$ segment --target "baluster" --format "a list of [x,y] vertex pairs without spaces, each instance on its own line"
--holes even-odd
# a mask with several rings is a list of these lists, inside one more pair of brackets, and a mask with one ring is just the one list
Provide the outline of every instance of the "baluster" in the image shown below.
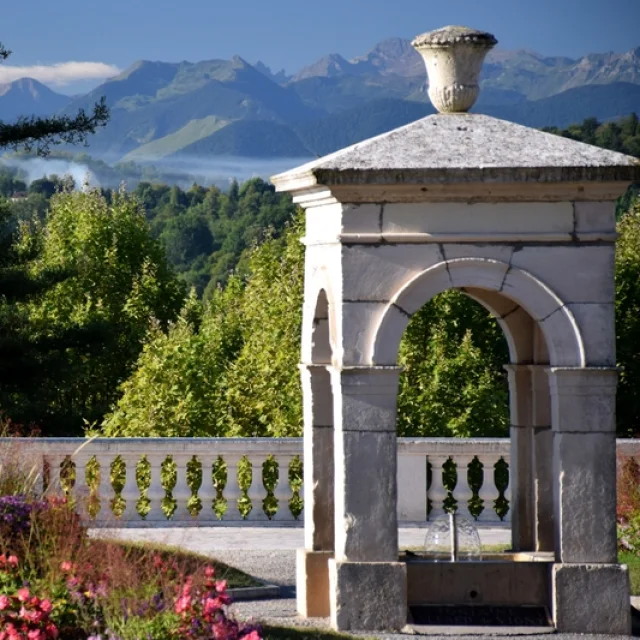
[[512,506],[511,499],[512,492],[511,491],[511,473],[510,462],[508,457],[503,456],[508,466],[508,483],[506,488],[504,491],[504,496],[508,503],[508,509],[507,513],[504,518],[504,522],[511,522],[511,515],[512,511],[511,506]]
[[248,519],[252,521],[265,521],[268,519],[264,509],[263,502],[266,497],[267,493],[263,483],[263,465],[267,459],[267,455],[261,454],[251,459],[252,469],[252,479],[251,484],[248,490],[248,496],[251,501],[252,508],[250,513]]
[[478,494],[483,503],[483,510],[478,519],[483,522],[495,522],[500,520],[495,510],[495,502],[498,498],[500,494],[495,484],[495,465],[501,456],[493,454],[483,454],[481,460],[483,467],[483,482]]
[[162,503],[165,496],[165,490],[162,484],[162,465],[167,455],[163,453],[153,453],[146,456],[150,466],[150,483],[147,492],[147,497],[149,500],[149,511],[145,519],[152,522],[162,522],[167,520],[166,516],[162,509]]
[[56,454],[51,455],[47,455],[46,459],[49,466],[48,487],[48,493],[51,493],[55,495],[62,495],[64,491],[62,486],[61,475],[62,465],[67,455]]
[[115,455],[101,455],[98,460],[100,467],[100,479],[98,489],[98,495],[100,507],[96,520],[101,523],[105,523],[113,518],[111,503],[115,496],[115,493],[111,481],[111,465],[115,459]]
[[197,519],[204,521],[212,521],[216,518],[213,509],[213,505],[217,492],[213,482],[212,473],[212,460],[207,457],[200,456],[199,458],[202,465],[202,482],[198,493],[202,503],[202,508]]
[[139,515],[137,511],[137,502],[140,496],[140,491],[137,483],[136,470],[137,463],[139,459],[137,455],[129,454],[120,454],[125,464],[125,483],[121,493],[122,497],[125,501],[125,509],[121,517],[125,521],[132,521],[138,519]]
[[293,494],[290,484],[289,477],[289,466],[293,458],[291,454],[279,454],[276,459],[278,463],[278,481],[275,489],[274,494],[278,502],[277,510],[273,519],[279,521],[292,520],[294,519],[289,506],[289,501]]
[[188,509],[188,502],[192,495],[191,489],[189,486],[187,476],[187,466],[192,456],[184,454],[178,454],[172,456],[175,463],[177,476],[175,485],[172,493],[176,503],[176,508],[172,518],[173,520],[178,521],[190,520],[193,518]]
[[75,480],[71,492],[72,498],[75,502],[75,510],[83,521],[90,519],[88,511],[88,501],[90,493],[86,475],[86,466],[92,456],[81,453],[76,455],[72,458],[75,465]]
[[447,496],[447,491],[444,485],[443,478],[443,466],[449,458],[449,456],[435,455],[437,456],[428,456],[428,460],[431,464],[431,471],[432,478],[428,493],[428,498],[431,502],[431,511],[429,515],[430,520],[444,514],[444,502]]
[[457,455],[454,460],[457,468],[457,481],[453,492],[453,496],[457,504],[457,514],[466,517],[471,517],[469,510],[469,502],[473,497],[473,492],[468,481],[468,467],[474,457],[473,455]]
[[224,455],[224,460],[226,464],[226,482],[223,493],[226,503],[226,510],[223,517],[224,521],[233,521],[242,520],[242,516],[238,507],[238,501],[242,494],[238,481],[238,465],[242,456],[235,453],[229,453]]

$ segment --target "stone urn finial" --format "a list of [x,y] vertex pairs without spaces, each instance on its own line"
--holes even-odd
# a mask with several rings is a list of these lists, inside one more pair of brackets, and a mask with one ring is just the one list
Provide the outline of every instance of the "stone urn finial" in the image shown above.
[[467,112],[474,104],[479,94],[479,78],[483,62],[488,51],[498,43],[493,34],[459,26],[448,26],[443,28],[417,36],[412,43],[413,47],[423,56],[426,66],[429,79],[429,87],[428,94],[433,105],[440,113],[454,113]]

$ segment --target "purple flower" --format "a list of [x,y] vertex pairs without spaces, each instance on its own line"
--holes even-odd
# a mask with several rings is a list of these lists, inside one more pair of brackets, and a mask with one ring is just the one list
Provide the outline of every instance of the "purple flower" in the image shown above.
[[0,496],[0,526],[4,525],[9,527],[10,534],[23,533],[29,531],[31,515],[33,511],[47,508],[47,503],[35,501],[22,494],[13,496]]

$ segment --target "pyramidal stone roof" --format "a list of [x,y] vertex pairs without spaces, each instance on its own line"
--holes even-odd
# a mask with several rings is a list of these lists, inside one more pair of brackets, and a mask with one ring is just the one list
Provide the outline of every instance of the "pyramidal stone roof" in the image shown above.
[[485,182],[501,183],[528,182],[640,181],[640,161],[635,158],[485,115],[464,113],[449,113],[429,116],[384,134],[366,140],[273,177],[272,181],[279,191],[297,191],[321,185],[327,186],[336,185],[447,184]]

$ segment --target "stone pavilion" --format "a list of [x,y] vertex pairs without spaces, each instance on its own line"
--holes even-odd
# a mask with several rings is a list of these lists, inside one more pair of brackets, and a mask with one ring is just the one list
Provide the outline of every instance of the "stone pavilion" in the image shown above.
[[479,93],[478,80],[485,54],[497,43],[493,35],[461,27],[448,27],[419,36],[412,44],[425,58],[429,79],[429,97],[439,113],[306,164],[271,179],[279,191],[289,191],[306,212],[306,257],[301,370],[304,396],[305,547],[298,555],[298,610],[302,616],[329,615],[335,630],[401,629],[407,622],[407,568],[398,556],[396,421],[399,343],[411,316],[437,293],[456,288],[486,307],[502,326],[510,349],[511,468],[514,551],[549,553],[546,603],[558,631],[593,633],[629,633],[629,574],[617,562],[615,464],[615,416],[616,372],[614,314],[615,201],[632,181],[640,181],[640,164],[633,158],[469,111]]

